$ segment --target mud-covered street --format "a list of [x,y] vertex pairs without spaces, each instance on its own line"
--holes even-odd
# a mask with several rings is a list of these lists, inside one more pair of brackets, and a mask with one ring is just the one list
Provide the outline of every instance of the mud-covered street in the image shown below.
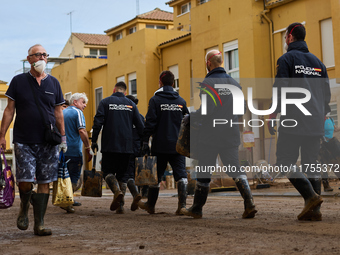
[[[242,219],[243,201],[238,192],[228,192],[210,193],[206,204],[203,210],[203,219],[194,219],[183,216],[176,216],[177,197],[173,197],[175,190],[162,190],[157,203],[155,215],[150,215],[140,209],[135,212],[128,210],[132,199],[129,193],[126,197],[125,214],[119,215],[109,210],[112,197],[109,191],[104,189],[102,198],[81,197],[77,192],[76,200],[82,203],[81,207],[76,207],[76,213],[68,214],[62,210],[49,204],[45,218],[45,226],[52,229],[52,236],[41,237],[33,235],[33,208],[29,212],[30,225],[28,230],[22,231],[16,228],[16,217],[19,205],[19,197],[17,196],[13,207],[0,211],[0,224],[1,228],[0,241],[0,254],[172,254],[340,254],[340,197],[337,196],[339,183],[333,183],[334,191],[326,194],[322,205],[323,221],[319,222],[302,222],[297,220],[297,216],[303,208],[303,199],[299,197],[293,188],[279,189],[254,190],[254,197],[258,212],[254,219]],[[187,201],[190,206],[194,198],[189,196]]]

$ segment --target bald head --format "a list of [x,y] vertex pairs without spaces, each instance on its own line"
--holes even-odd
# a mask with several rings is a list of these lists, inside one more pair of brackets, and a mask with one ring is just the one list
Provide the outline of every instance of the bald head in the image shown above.
[[212,50],[207,53],[205,58],[208,71],[210,72],[212,70],[218,67],[221,67],[223,63],[222,57],[222,53],[220,51],[216,50]]

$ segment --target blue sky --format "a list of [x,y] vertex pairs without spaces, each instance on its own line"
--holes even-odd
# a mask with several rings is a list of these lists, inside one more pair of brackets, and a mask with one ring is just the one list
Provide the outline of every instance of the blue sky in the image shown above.
[[[0,3],[1,12],[0,15],[0,79],[9,83],[18,70],[24,66],[21,60],[27,58],[27,51],[29,47],[37,43],[42,44],[50,55],[54,57],[58,57],[67,41],[71,33],[70,24],[70,16],[66,14],[72,11],[72,32],[104,34],[104,31],[115,26],[125,22],[135,17],[137,13],[136,0],[60,0],[56,1],[46,0],[37,1],[17,0],[5,0]],[[165,4],[168,0],[139,0],[139,15],[152,10],[157,7],[163,10],[172,12],[172,8]]]

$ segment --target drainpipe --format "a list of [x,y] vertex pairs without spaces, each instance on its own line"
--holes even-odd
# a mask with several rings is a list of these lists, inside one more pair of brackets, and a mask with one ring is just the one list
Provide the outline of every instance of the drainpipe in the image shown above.
[[275,69],[274,50],[273,33],[273,22],[265,15],[271,10],[263,10],[261,13],[261,15],[268,23],[270,27],[270,43],[271,53],[270,51],[271,59],[271,71],[272,79],[275,75]]
[[157,52],[153,52],[153,53],[157,58],[159,61],[159,70],[160,68],[159,73],[160,73],[162,69],[161,67],[162,67],[161,51],[158,46],[156,49]]

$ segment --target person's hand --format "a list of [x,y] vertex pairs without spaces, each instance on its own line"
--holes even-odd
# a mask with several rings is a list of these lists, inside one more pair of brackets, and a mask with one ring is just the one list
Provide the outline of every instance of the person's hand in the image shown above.
[[90,162],[92,158],[93,154],[90,147],[89,147],[84,150],[86,150],[87,158],[87,162]]
[[67,147],[66,136],[62,136],[62,141],[60,145],[59,143],[59,152],[62,151],[64,152],[62,153],[66,153],[67,149]]
[[150,149],[148,144],[149,143],[144,141],[141,146],[140,154],[141,156],[150,155]]
[[6,140],[3,136],[1,139],[0,137],[0,146],[5,152],[6,148]]
[[98,151],[98,144],[94,142],[93,141],[91,147],[93,152],[96,153],[94,152]]
[[[268,126],[268,130],[271,135],[275,135],[276,131],[276,129],[275,128],[277,124],[276,125],[276,121],[268,121],[267,126]],[[269,119],[272,120],[272,119],[276,119],[276,115],[278,114],[275,113],[273,113],[269,115]]]

